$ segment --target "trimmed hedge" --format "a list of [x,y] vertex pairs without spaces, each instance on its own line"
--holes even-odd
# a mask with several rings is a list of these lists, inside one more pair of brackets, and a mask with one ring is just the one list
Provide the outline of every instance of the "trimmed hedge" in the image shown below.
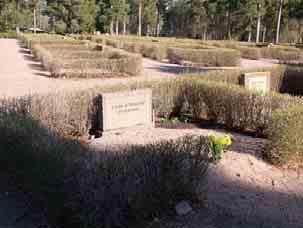
[[268,138],[270,139],[264,151],[264,156],[268,159],[273,163],[279,165],[287,165],[293,167],[303,167],[303,139],[302,135],[303,129],[303,105],[291,107],[287,109],[279,109],[273,112],[267,131]]
[[247,69],[243,70],[237,69],[230,70],[212,71],[200,73],[187,74],[186,77],[189,78],[191,77],[195,79],[201,78],[200,79],[218,82],[224,82],[226,83],[239,85],[243,85],[243,77],[244,73],[255,72],[268,72],[268,70],[271,74],[270,87],[271,91],[273,91],[280,92],[283,85],[284,78],[287,74],[286,73],[286,66],[280,65],[279,66],[260,68]]
[[235,66],[239,65],[240,61],[240,52],[235,50],[229,49],[194,49],[174,48],[169,48],[168,51],[168,59],[169,59],[171,63],[177,63],[179,64],[183,62],[181,61],[190,61],[190,62],[202,64],[206,66]]
[[126,50],[126,51],[134,53],[141,54],[145,57],[151,58],[159,61],[163,60],[167,58],[167,47],[161,44],[157,44],[137,41],[138,42],[131,42],[120,40],[108,39],[104,39],[103,43],[110,46],[117,48]]
[[236,50],[240,51],[242,59],[243,58],[257,60],[261,58],[261,52],[259,48],[255,47],[253,43],[240,42],[232,41],[203,41],[204,44],[206,44],[221,48],[227,48]]
[[101,51],[95,51],[82,45],[78,45],[74,44],[70,45],[68,41],[67,45],[68,49],[66,49],[66,45],[61,46],[51,45],[41,45],[35,44],[32,48],[34,54],[43,64],[46,69],[50,71],[53,77],[68,77],[66,78],[77,77],[87,78],[92,77],[111,77],[117,74],[122,75],[139,75],[142,69],[142,56],[137,55],[110,48],[106,48]]
[[262,57],[265,58],[276,59],[284,61],[291,60],[298,60],[302,58],[302,52],[298,49],[291,49],[276,47],[264,47],[266,48],[261,48]]
[[261,52],[259,48],[249,47],[248,47],[241,46],[235,49],[238,50],[241,52],[241,57],[244,58],[255,60],[259,60],[262,56],[261,57]]

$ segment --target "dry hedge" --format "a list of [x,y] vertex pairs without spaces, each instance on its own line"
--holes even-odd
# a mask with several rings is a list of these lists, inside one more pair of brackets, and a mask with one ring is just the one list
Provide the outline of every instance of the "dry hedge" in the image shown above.
[[168,51],[168,59],[169,59],[171,63],[175,63],[179,64],[183,61],[190,61],[190,62],[202,64],[206,66],[235,66],[239,65],[240,61],[240,52],[230,49],[199,49],[179,48],[169,48]]
[[46,45],[36,44],[32,46],[32,52],[42,63],[46,69],[50,71],[53,77],[65,77],[69,78],[74,77],[80,77],[84,78],[95,77],[102,77],[113,76],[116,74],[127,76],[128,75],[139,75],[142,70],[142,56],[137,55],[110,48],[105,48],[101,51],[93,50],[92,47],[87,47],[83,45],[70,44],[69,43],[58,45]]
[[298,60],[302,58],[302,53],[300,50],[300,49],[287,48],[275,47],[263,47],[265,48],[261,48],[261,54],[263,58],[275,59],[282,60]]
[[270,161],[275,164],[280,165],[287,165],[293,167],[303,167],[303,140],[302,136],[303,126],[303,105],[298,105],[287,108],[289,109],[281,109],[275,110],[272,114],[266,133],[270,140],[267,145],[264,151],[264,156]]

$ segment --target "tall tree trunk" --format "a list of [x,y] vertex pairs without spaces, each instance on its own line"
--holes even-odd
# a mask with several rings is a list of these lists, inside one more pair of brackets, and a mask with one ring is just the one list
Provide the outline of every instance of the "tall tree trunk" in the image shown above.
[[158,37],[160,33],[160,14],[159,7],[157,7],[157,15],[156,30],[156,36]]
[[113,18],[110,23],[110,34],[113,35],[114,33],[114,23]]
[[118,37],[119,33],[119,21],[120,20],[116,19],[116,34]]
[[36,34],[37,22],[36,8],[36,6],[34,6],[33,15],[34,13],[34,34]]
[[252,20],[250,17],[249,21],[248,32],[248,40],[246,41],[251,42],[252,32],[252,25],[251,24]]
[[227,13],[227,36],[230,41],[232,37],[231,32],[231,6],[229,3],[229,7]]
[[280,3],[278,17],[277,24],[276,39],[276,44],[280,43],[279,42],[280,29],[281,21],[282,14],[283,4],[283,0],[280,0]]
[[260,35],[261,19],[261,11],[260,13],[261,8],[261,4],[259,3],[257,3],[257,9],[258,13],[257,20],[257,26],[256,39],[256,43],[259,43]]
[[123,35],[126,35],[126,16],[124,16],[123,19]]
[[141,36],[142,34],[142,0],[139,0],[139,5],[138,20],[138,36]]
[[265,25],[263,32],[263,36],[262,41],[264,44],[266,37],[266,31],[267,29]]
[[[18,16],[17,18],[16,31],[17,35],[20,31],[19,25],[20,21],[19,22],[20,18]],[[16,3],[16,8],[17,12],[18,12],[20,8],[20,4],[19,0],[17,0]]]
[[207,26],[204,27],[203,36],[202,35],[204,41],[205,40],[207,39]]
[[248,38],[248,42],[251,42],[252,32],[251,26],[250,24]]
[[150,34],[150,26],[151,25],[147,24],[146,32],[147,30],[146,34],[147,32],[146,36],[149,36]]

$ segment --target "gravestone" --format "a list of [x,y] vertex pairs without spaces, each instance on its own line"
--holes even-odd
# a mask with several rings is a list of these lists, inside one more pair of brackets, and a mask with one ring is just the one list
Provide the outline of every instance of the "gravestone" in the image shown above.
[[253,72],[251,73],[245,73],[244,76],[244,86],[249,89],[254,90],[265,93],[270,91],[270,72]]
[[139,125],[149,127],[153,126],[153,121],[152,98],[152,89],[143,89],[141,90],[137,90],[125,92],[109,93],[105,93],[101,94],[101,102],[100,119],[101,131],[103,132],[136,126]]

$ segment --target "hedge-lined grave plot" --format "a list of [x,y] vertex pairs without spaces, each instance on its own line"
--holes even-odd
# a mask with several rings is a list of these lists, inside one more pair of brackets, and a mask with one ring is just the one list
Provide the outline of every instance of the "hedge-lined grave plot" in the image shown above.
[[45,68],[50,71],[52,77],[79,78],[98,78],[122,76],[126,77],[138,75],[142,72],[142,57],[139,55],[128,53],[124,51],[112,48],[102,48],[102,50],[94,44],[87,42],[83,42],[70,39],[58,39],[52,37],[48,39],[48,36],[44,39],[40,37],[23,37],[28,46],[36,57],[40,60]]

